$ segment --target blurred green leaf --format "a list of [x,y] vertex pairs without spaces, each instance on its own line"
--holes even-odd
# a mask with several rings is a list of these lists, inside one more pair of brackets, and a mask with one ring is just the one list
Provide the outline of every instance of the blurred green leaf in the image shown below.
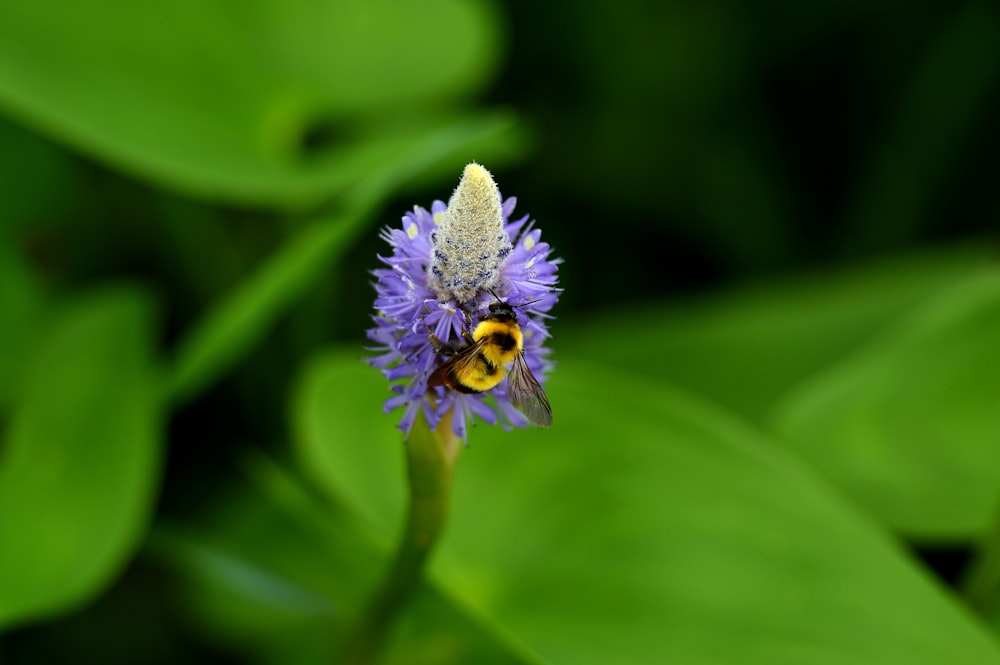
[[[254,529],[276,538],[272,543],[256,542],[250,546],[244,520],[214,523],[205,533],[190,527],[156,527],[146,551],[170,569],[170,577],[176,580],[174,588],[188,622],[222,645],[239,645],[255,651],[270,649],[286,653],[312,636],[310,650],[329,645],[334,626],[339,625],[342,613],[337,604],[344,598],[329,591],[328,585],[338,581],[331,573],[337,571],[340,563],[335,555],[326,559],[326,575],[320,577],[299,553],[312,550],[316,560],[324,554],[324,547],[303,537],[301,527],[269,512],[256,495],[242,497],[240,508],[256,521]],[[286,567],[275,563],[274,558],[285,555]]]
[[52,216],[71,208],[78,202],[75,197],[74,165],[67,155],[52,144],[0,117],[0,180],[4,185],[0,190],[0,242],[6,242],[15,235],[12,231],[20,231],[41,221],[49,221]]
[[301,231],[253,274],[243,281],[188,332],[179,342],[171,375],[171,392],[175,400],[187,401],[224,373],[265,336],[275,321],[346,247],[365,218],[362,214],[355,213],[343,219],[316,223]]
[[963,174],[962,155],[976,143],[976,135],[993,122],[994,99],[1000,80],[1000,12],[994,4],[974,1],[963,3],[955,8],[955,15],[940,27],[940,32],[932,38],[903,92],[894,116],[872,145],[872,154],[862,162],[856,198],[847,216],[849,226],[844,245],[853,250],[894,246],[934,220],[948,217],[947,211],[940,211],[942,194]]
[[[452,522],[434,567],[436,576],[449,590],[550,663],[777,663],[998,663],[1000,653],[987,636],[878,531],[804,467],[723,412],[655,382],[560,355],[560,367],[547,387],[556,414],[553,428],[510,433],[482,426],[471,431],[471,445],[457,465]],[[377,410],[388,389],[378,373],[344,353],[319,357],[306,371],[294,404],[301,465],[335,495],[346,499],[384,539],[394,532],[403,475],[401,445]]]
[[439,132],[422,137],[418,143],[395,155],[392,161],[380,169],[372,171],[356,189],[343,214],[335,218],[316,221],[295,235],[252,275],[242,282],[187,333],[179,343],[170,380],[172,395],[182,401],[189,399],[230,367],[265,336],[277,318],[321,275],[333,265],[369,221],[372,211],[388,194],[407,180],[473,146],[482,146],[498,139],[508,139],[517,142],[511,116],[507,114],[484,114],[470,117]]
[[103,589],[125,564],[141,536],[151,511],[157,484],[161,418],[157,378],[152,368],[153,320],[151,303],[145,295],[129,289],[101,291],[67,305],[48,323],[28,360],[0,454],[0,597],[0,627],[71,608]]
[[988,262],[992,250],[984,246],[966,246],[899,256],[858,267],[745,287],[729,293],[695,301],[612,309],[595,322],[554,322],[557,355],[599,356],[603,362],[652,377],[662,378],[707,396],[746,417],[764,423],[774,402],[791,386],[850,352],[933,291],[965,276]]
[[776,428],[803,455],[891,527],[921,538],[964,538],[980,533],[995,519],[1000,490],[1000,343],[1000,274],[994,270],[945,291],[896,326],[842,362],[791,391],[777,409]]
[[[388,396],[388,391],[378,372],[361,361],[361,349],[355,353],[345,352],[318,357],[305,366],[292,397],[292,418],[296,433],[294,440],[295,450],[302,472],[318,486],[334,494],[354,511],[365,525],[388,546],[395,535],[402,532],[407,476],[401,431],[394,427],[399,420],[399,413],[382,413],[381,404]],[[361,398],[351,396],[355,391],[373,401],[364,406]],[[359,415],[364,417],[345,417],[352,409],[363,408]],[[345,469],[368,469],[361,473],[346,473]]]
[[[329,663],[338,646],[345,628],[388,562],[385,543],[375,543],[346,511],[321,502],[297,480],[265,458],[255,454],[245,465],[253,484],[236,483],[203,510],[195,526],[158,528],[150,542],[150,553],[169,566],[179,583],[176,587],[188,620],[207,638],[258,663]],[[445,595],[428,585],[418,592],[414,605],[394,632],[393,643],[381,662],[402,665],[522,665],[535,662]]]
[[4,410],[20,391],[21,370],[25,362],[25,352],[36,324],[44,308],[43,288],[11,243],[4,242],[0,235],[0,311],[0,409]]
[[317,2],[313,0],[253,0],[236,4],[185,0],[138,5],[127,0],[99,0],[82,5],[66,0],[54,4],[0,3],[0,104],[28,124],[109,163],[185,191],[247,203],[300,204],[331,195],[403,145],[441,123],[432,118],[446,102],[465,96],[487,81],[498,59],[499,36],[492,7],[484,1],[434,0],[418,4],[380,0],[376,2]]

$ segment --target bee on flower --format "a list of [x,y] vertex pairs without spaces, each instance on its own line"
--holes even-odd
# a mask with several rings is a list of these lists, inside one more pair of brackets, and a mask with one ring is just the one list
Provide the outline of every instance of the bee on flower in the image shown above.
[[552,366],[545,343],[549,336],[545,322],[559,295],[556,272],[560,259],[550,259],[550,245],[541,241],[541,233],[526,216],[510,222],[517,200],[503,199],[490,173],[476,162],[465,167],[461,180],[447,205],[436,200],[429,211],[419,206],[402,217],[402,228],[385,228],[380,236],[392,247],[392,255],[378,257],[387,266],[374,270],[376,292],[374,326],[367,333],[379,355],[368,360],[391,381],[394,395],[385,402],[385,410],[404,409],[399,427],[408,433],[421,411],[433,430],[449,412],[455,435],[465,440],[468,423],[475,417],[502,426],[550,425],[553,416],[543,385]]

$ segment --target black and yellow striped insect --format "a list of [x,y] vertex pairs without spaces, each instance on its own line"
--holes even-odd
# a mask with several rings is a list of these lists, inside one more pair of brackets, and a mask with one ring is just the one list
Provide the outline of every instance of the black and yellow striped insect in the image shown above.
[[[500,299],[489,305],[488,314],[484,315],[472,331],[462,331],[464,345],[449,345],[429,331],[429,339],[436,353],[448,358],[428,379],[428,387],[441,386],[466,394],[485,392],[495,387],[507,376],[507,391],[510,402],[532,422],[543,427],[551,426],[552,419],[551,407],[543,389],[528,367],[524,354],[524,338],[513,307]],[[505,365],[512,362],[510,370],[505,370]]]

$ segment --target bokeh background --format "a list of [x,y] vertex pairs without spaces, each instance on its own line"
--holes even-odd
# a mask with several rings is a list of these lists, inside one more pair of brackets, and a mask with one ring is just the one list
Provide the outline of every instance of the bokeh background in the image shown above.
[[402,436],[380,408],[389,388],[362,362],[381,227],[450,194],[465,162],[483,162],[556,248],[564,291],[552,329],[557,369],[548,385],[556,422],[548,431],[475,427],[457,468],[453,519],[426,584],[384,648],[387,663],[1000,663],[1000,271],[997,267],[1000,9],[988,2],[825,1],[548,3],[435,0],[420,3],[317,0],[0,2],[0,661],[14,663],[332,663],[345,629],[378,579],[399,529],[404,491]]

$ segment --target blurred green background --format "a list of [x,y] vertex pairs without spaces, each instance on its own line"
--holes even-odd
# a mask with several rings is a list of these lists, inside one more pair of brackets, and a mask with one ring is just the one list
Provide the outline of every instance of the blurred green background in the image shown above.
[[394,225],[407,209],[449,197],[466,162],[483,162],[564,259],[552,344],[559,367],[547,387],[556,417],[552,429],[506,432],[480,424],[458,463],[452,521],[426,582],[385,647],[385,663],[1000,664],[1000,270],[997,265],[1000,9],[990,2],[693,2],[543,3],[458,0],[343,2],[324,0],[3,2],[0,18],[0,663],[327,663],[382,571],[401,524],[405,477],[397,414],[381,414],[388,386],[362,362],[381,225]]

